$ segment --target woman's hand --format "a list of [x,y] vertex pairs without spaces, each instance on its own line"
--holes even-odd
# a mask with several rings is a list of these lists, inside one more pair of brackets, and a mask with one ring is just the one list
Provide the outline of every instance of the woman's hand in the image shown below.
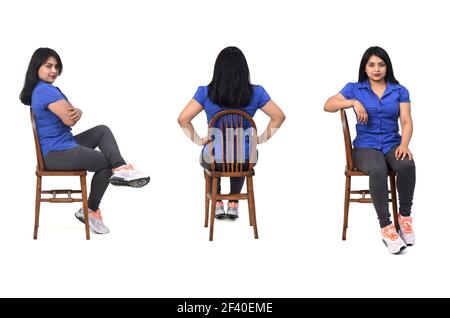
[[82,112],[81,109],[76,108],[71,105],[67,108],[68,116],[68,117],[76,123],[81,117],[82,116]]
[[209,137],[203,137],[201,138],[200,139],[200,144],[203,145],[210,143],[212,140],[210,139],[207,138]]
[[413,156],[411,152],[408,147],[408,146],[401,144],[395,151],[395,156],[396,160],[400,160],[398,159],[404,160],[405,157],[408,157],[409,161],[413,159]]
[[353,108],[357,116],[357,119],[360,124],[367,124],[368,120],[368,115],[366,110],[362,103],[357,100],[354,100],[353,104]]

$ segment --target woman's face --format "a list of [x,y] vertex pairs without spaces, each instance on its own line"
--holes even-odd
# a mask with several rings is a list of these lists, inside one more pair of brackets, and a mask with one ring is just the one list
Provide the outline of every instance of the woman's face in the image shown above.
[[384,81],[386,74],[386,63],[380,58],[378,56],[372,55],[369,59],[366,65],[365,70],[366,73],[368,77],[371,81],[380,82]]
[[48,83],[53,83],[56,79],[59,74],[59,65],[58,65],[56,60],[54,57],[50,56],[44,64],[40,66],[39,70],[38,71],[38,75],[41,80]]

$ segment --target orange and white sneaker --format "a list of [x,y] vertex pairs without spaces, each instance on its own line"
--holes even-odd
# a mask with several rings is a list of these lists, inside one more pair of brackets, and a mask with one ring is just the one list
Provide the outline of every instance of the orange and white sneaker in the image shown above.
[[[88,214],[89,220],[89,226],[91,230],[98,234],[105,234],[109,233],[109,229],[103,223],[101,214],[100,209],[97,209],[97,211],[91,211],[90,209]],[[84,217],[83,209],[81,207],[75,214],[76,218],[82,222],[83,223],[85,222]]]
[[233,220],[239,217],[239,212],[238,207],[239,209],[239,204],[236,202],[228,202],[227,207],[227,214],[228,218],[232,219]]
[[399,235],[394,225],[392,224],[382,228],[381,231],[382,235],[382,239],[384,243],[388,248],[389,252],[395,254],[399,253],[404,249],[406,248],[405,242],[403,240]]
[[138,188],[142,187],[148,184],[150,180],[150,177],[137,171],[131,164],[128,164],[112,169],[113,175],[110,177],[109,182],[114,185],[119,186],[128,186]]
[[415,243],[415,236],[414,232],[412,228],[412,216],[404,217],[400,215],[399,216],[398,221],[399,219],[400,235],[401,237],[407,245],[408,246],[413,246]]

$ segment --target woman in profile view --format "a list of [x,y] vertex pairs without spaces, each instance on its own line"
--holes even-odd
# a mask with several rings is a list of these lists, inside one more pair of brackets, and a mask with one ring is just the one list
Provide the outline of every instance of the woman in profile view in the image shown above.
[[[94,172],[88,202],[89,214],[89,226],[97,234],[107,234],[110,230],[104,225],[99,207],[102,198],[109,184],[137,187],[145,186],[151,178],[138,172],[122,158],[116,141],[110,129],[104,125],[97,126],[74,136],[71,131],[81,118],[83,113],[79,108],[74,107],[61,90],[53,85],[58,76],[62,73],[63,67],[60,57],[55,51],[49,48],[39,48],[34,53],[31,58],[26,75],[24,86],[19,97],[22,103],[31,107],[35,120],[44,163],[47,170],[86,170]],[[81,222],[85,222],[82,207],[74,214]],[[95,150],[98,146],[99,150]]]

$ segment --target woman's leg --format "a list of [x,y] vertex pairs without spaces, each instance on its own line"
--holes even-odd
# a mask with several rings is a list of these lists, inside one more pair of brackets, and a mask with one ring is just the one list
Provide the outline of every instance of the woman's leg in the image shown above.
[[111,131],[107,126],[103,125],[99,125],[74,136],[76,140],[79,145],[93,149],[95,149],[97,146],[104,155],[110,164],[112,168],[116,168],[126,164],[125,160],[121,156],[117,143]]
[[353,162],[358,169],[369,174],[369,191],[376,211],[379,219],[380,227],[383,228],[390,224],[391,224],[388,201],[388,194],[387,177],[388,169],[386,159],[382,152],[371,148],[355,148],[353,151]]
[[409,160],[408,158],[396,160],[395,157],[395,150],[397,147],[392,148],[385,157],[391,169],[395,171],[397,175],[397,189],[399,196],[400,210],[399,208],[400,215],[405,217],[410,216],[411,212],[412,203],[414,192],[416,179],[416,175],[415,164],[413,160]]
[[[244,183],[245,182],[245,178],[243,177],[230,177],[230,194],[240,194]],[[238,200],[229,200],[229,202],[238,202]]]
[[44,159],[45,167],[50,170],[87,170],[93,172],[95,172],[91,182],[91,187],[88,202],[88,206],[90,210],[95,211],[98,209],[102,198],[109,184],[109,178],[112,174],[111,165],[103,153],[99,151],[83,146],[61,151],[49,152]]

